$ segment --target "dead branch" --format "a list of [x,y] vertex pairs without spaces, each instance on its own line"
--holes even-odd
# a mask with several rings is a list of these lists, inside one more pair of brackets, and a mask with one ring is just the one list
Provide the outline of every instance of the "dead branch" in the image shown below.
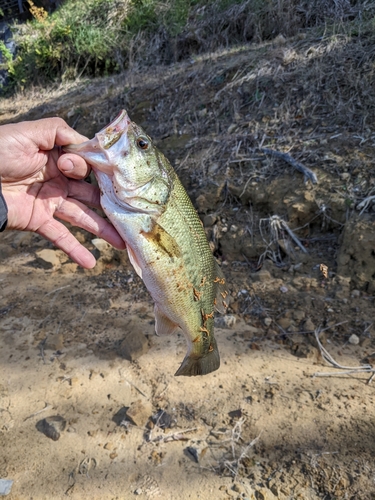
[[273,157],[282,159],[304,175],[304,180],[305,184],[309,179],[313,184],[317,184],[318,182],[317,176],[314,172],[292,158],[289,154],[277,151],[267,148],[260,148],[261,151],[267,155],[273,156]]
[[356,367],[352,367],[340,365],[324,347],[321,343],[319,338],[320,328],[314,331],[317,344],[320,350],[321,355],[324,361],[332,366],[341,370],[340,372],[315,372],[311,377],[328,377],[332,376],[352,374],[361,373],[371,373],[371,376],[366,383],[370,384],[373,378],[375,374],[375,370],[372,366],[367,364]]

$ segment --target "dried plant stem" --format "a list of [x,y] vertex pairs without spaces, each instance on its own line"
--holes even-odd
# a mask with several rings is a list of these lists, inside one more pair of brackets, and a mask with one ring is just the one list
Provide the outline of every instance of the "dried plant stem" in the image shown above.
[[339,372],[316,372],[311,376],[316,377],[328,377],[332,376],[352,374],[361,373],[371,373],[371,376],[367,382],[369,384],[375,376],[375,370],[372,366],[367,364],[356,367],[352,367],[341,365],[335,361],[331,354],[324,348],[320,341],[319,336],[320,330],[318,329],[314,332],[316,341],[323,359],[329,364],[336,368],[343,370]]
[[261,151],[266,154],[283,160],[289,164],[299,172],[303,173],[305,182],[309,180],[314,184],[318,183],[317,177],[315,173],[292,158],[289,154],[269,149],[270,148],[260,148]]

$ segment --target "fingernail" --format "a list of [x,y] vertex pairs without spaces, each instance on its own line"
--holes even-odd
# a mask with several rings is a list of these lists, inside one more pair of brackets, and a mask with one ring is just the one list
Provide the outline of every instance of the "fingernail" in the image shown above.
[[65,172],[69,172],[74,170],[74,166],[73,162],[69,159],[64,159],[63,163],[62,161],[61,169]]

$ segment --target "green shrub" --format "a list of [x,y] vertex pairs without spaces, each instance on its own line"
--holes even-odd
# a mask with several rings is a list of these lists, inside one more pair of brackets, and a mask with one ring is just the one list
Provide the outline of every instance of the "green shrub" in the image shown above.
[[374,14],[375,7],[370,10],[365,0],[342,0],[336,10],[333,3],[326,0],[216,0],[118,0],[67,0],[50,16],[43,9],[37,8],[29,0],[34,19],[26,23],[14,26],[14,35],[18,48],[15,59],[6,57],[6,64],[14,87],[22,87],[31,83],[42,83],[58,79],[73,79],[81,75],[97,76],[119,71],[128,66],[129,62],[143,64],[166,63],[216,48],[254,40],[258,41],[274,37],[278,34],[293,35],[305,27],[325,23],[329,19],[357,17]]

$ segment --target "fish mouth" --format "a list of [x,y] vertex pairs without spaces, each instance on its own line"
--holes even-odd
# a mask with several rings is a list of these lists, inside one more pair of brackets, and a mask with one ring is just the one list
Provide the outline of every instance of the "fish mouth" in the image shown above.
[[93,139],[84,142],[80,144],[72,144],[63,147],[64,152],[76,154],[82,157],[88,163],[95,168],[109,175],[113,175],[113,169],[114,159],[118,150],[126,151],[126,147],[127,133],[131,122],[126,111],[122,110],[119,114],[113,121],[98,132]]

